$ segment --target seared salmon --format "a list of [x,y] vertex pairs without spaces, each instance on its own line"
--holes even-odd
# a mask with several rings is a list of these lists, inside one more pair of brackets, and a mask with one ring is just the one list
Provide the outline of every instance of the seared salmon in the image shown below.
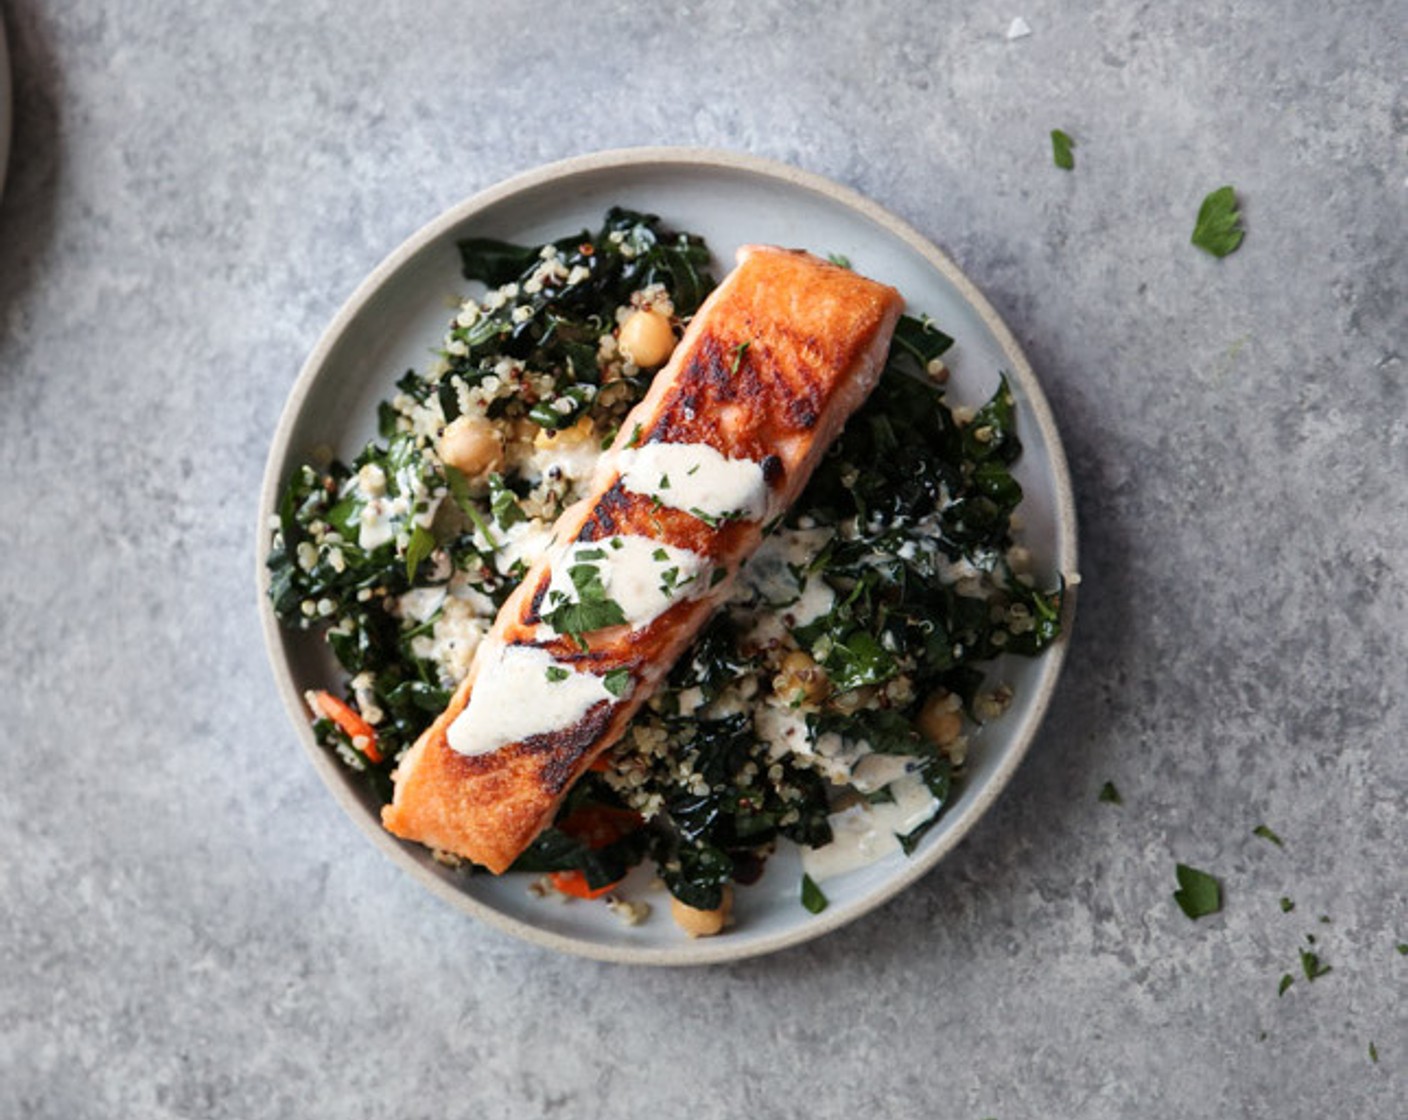
[[506,601],[447,708],[401,760],[394,774],[395,800],[382,811],[384,826],[396,835],[469,859],[495,873],[503,872],[551,821],[568,789],[620,735],[729,591],[733,577],[759,544],[764,531],[800,494],[821,456],[878,381],[903,301],[896,290],[803,252],[745,245],[735,268],[700,308],[673,354],[596,468],[591,495],[563,512],[554,528],[553,543]]

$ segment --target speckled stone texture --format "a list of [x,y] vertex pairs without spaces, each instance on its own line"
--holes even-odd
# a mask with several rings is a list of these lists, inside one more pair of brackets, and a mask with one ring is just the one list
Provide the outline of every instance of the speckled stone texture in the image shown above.
[[[1395,1118],[1408,1091],[1408,942],[1404,666],[1408,658],[1408,371],[1403,356],[1408,264],[1403,9],[1398,3],[886,3],[510,4],[468,2],[218,3],[2,0],[16,76],[16,131],[0,222],[0,666],[4,775],[0,795],[0,1117],[655,1117]],[[643,143],[711,144],[777,157],[853,185],[939,241],[986,291],[1029,351],[1067,440],[1082,519],[1084,588],[1077,636],[1051,718],[1001,803],[944,864],[896,902],[838,934],[780,956],[706,970],[635,970],[550,955],[480,926],[432,898],[373,851],[314,778],[276,699],[256,626],[252,521],[264,454],[292,376],[337,306],[386,251],[449,204],[513,172],[581,151]],[[1224,182],[1237,186],[1249,230],[1241,251],[1219,262],[1187,244],[1200,198]],[[1222,877],[1226,911],[1191,924],[1170,899],[1180,859]],[[1075,172],[1052,167],[1049,129],[1077,138]],[[1310,985],[1299,973],[1307,933],[1333,971]],[[1266,821],[1284,849],[1250,834]],[[1111,779],[1125,804],[1097,801]],[[1033,34],[1004,38],[1019,14]]]

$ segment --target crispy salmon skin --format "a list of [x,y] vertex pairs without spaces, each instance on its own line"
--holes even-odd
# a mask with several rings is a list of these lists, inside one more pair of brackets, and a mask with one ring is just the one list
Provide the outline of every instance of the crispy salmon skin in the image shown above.
[[727,593],[735,573],[758,546],[765,527],[797,498],[821,456],[878,381],[903,301],[896,290],[800,251],[745,245],[735,268],[699,309],[672,355],[597,467],[591,494],[559,517],[550,546],[503,605],[470,670],[447,707],[396,766],[394,799],[382,812],[384,826],[396,835],[470,860],[496,873],[504,872],[552,819],[571,784],[620,736]]

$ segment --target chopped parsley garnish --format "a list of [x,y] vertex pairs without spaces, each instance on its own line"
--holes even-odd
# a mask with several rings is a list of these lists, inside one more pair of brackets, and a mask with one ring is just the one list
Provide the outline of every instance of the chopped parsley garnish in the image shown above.
[[603,685],[609,693],[619,698],[624,696],[631,687],[631,675],[629,669],[620,668],[611,671],[604,675],[602,679]]
[[1368,1056],[1373,1063],[1377,1064],[1379,1059],[1377,1048],[1374,1042],[1370,1041],[1368,1045]]
[[1180,889],[1173,894],[1179,906],[1190,919],[1196,920],[1220,911],[1222,903],[1220,886],[1214,876],[1179,862],[1176,866],[1176,876]]
[[563,596],[562,601],[541,617],[557,632],[570,636],[585,649],[582,635],[611,626],[625,624],[627,620],[622,607],[607,596],[598,570],[593,564],[574,564],[567,570],[577,594],[577,602],[569,601]]
[[1284,914],[1293,911],[1295,907],[1295,902],[1288,897],[1283,896],[1280,900],[1280,908]]
[[829,901],[823,891],[807,873],[802,876],[801,891],[801,900],[803,907],[813,914],[819,914],[827,908]]
[[852,269],[852,264],[849,258],[845,255],[833,252],[828,254],[828,260],[833,264],[841,268]]
[[659,480],[658,489],[663,490],[667,490],[671,488],[670,480],[668,474],[663,474]]
[[1291,973],[1285,973],[1282,976],[1278,985],[1278,997],[1282,997],[1288,989],[1292,986],[1294,979]]
[[668,553],[663,547],[654,549],[652,554],[652,558],[657,561],[663,563],[668,562],[670,558]]
[[751,341],[746,341],[741,343],[736,346],[730,370],[730,374],[735,376],[738,372],[744,355],[751,345]]
[[559,666],[549,666],[546,670],[546,677],[549,682],[553,683],[557,683],[567,679],[570,675],[570,671]]
[[1241,217],[1234,189],[1230,184],[1207,194],[1199,210],[1191,243],[1217,257],[1221,258],[1237,250],[1245,233],[1240,225]]
[[574,559],[579,562],[602,560],[606,558],[606,552],[600,548],[592,549],[579,549],[574,554]]
[[1397,952],[1401,955],[1408,956],[1408,943],[1399,942],[1396,946]]
[[673,598],[674,593],[677,588],[692,581],[694,577],[689,577],[681,583],[680,578],[680,570],[677,566],[666,569],[662,574],[661,591],[667,598]]
[[613,550],[621,550],[624,546],[624,542],[619,536],[610,538],[610,545]]
[[1065,170],[1073,170],[1075,165],[1073,152],[1076,142],[1067,133],[1060,129],[1053,129],[1050,134],[1052,145],[1054,163],[1056,167]]
[[639,422],[633,425],[631,434],[624,446],[626,448],[634,448],[639,445],[643,431],[643,427]]
[[1284,847],[1282,839],[1272,830],[1266,824],[1258,824],[1252,831],[1255,836],[1266,840],[1274,844],[1279,847]]
[[1099,792],[1098,799],[1101,802],[1119,805],[1123,803],[1119,792],[1112,781],[1106,781]]
[[1313,981],[1327,974],[1332,971],[1332,967],[1324,964],[1320,959],[1317,953],[1307,950],[1300,950],[1300,957],[1301,965],[1305,976],[1308,981]]

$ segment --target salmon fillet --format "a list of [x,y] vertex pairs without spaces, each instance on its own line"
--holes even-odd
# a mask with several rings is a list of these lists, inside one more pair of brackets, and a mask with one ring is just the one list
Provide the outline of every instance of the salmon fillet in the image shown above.
[[381,815],[391,833],[472,860],[495,873],[503,872],[552,820],[568,789],[622,733],[729,591],[733,577],[759,544],[766,524],[783,513],[802,491],[821,456],[878,381],[903,301],[897,291],[803,252],[747,245],[738,251],[738,265],[701,306],[670,359],[599,464],[589,496],[563,512],[554,528],[554,542],[506,601],[446,709],[406,753],[394,773],[395,797]]

